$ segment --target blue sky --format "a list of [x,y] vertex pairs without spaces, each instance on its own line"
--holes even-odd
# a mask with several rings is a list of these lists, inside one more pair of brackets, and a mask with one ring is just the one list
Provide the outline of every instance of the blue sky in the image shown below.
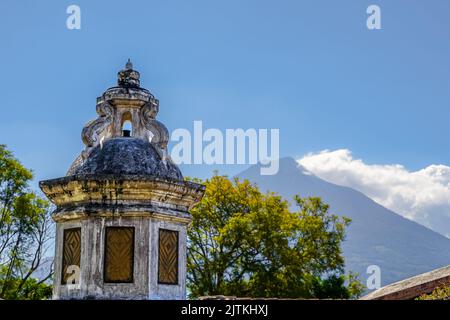
[[[95,117],[95,100],[105,89],[116,84],[116,74],[130,56],[141,75],[141,84],[152,92],[160,101],[159,119],[171,130],[178,128],[192,128],[194,120],[202,120],[205,128],[280,128],[280,155],[299,158],[310,151],[348,149],[367,163],[400,163],[413,171],[433,163],[449,165],[450,143],[448,125],[450,117],[450,40],[449,1],[313,0],[261,0],[69,1],[49,1],[1,0],[0,5],[0,111],[0,143],[5,143],[26,166],[33,169],[37,180],[62,176],[83,147],[80,136],[82,125]],[[366,27],[366,8],[371,4],[380,5],[382,12],[382,30],[369,31]],[[80,5],[82,30],[67,30],[66,25],[66,8],[71,4]],[[214,167],[197,165],[182,167],[185,175],[209,176]],[[220,172],[236,174],[243,167],[221,166]]]

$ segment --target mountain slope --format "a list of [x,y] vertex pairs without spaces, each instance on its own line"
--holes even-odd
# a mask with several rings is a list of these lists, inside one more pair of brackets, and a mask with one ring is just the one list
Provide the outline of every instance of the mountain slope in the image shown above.
[[302,197],[313,196],[321,197],[330,207],[330,212],[351,218],[352,222],[347,231],[347,238],[343,244],[343,248],[347,270],[358,272],[364,284],[368,275],[366,271],[369,265],[378,265],[381,269],[381,282],[382,286],[408,277],[450,264],[450,239],[399,215],[378,204],[363,194],[350,188],[334,185],[306,172],[304,168],[300,167],[294,159],[290,158],[280,159],[280,169],[276,175],[268,176],[260,176],[260,165],[255,165],[237,175],[238,177],[248,179],[258,185],[262,191],[270,190],[278,193],[293,203],[293,195],[298,194]]

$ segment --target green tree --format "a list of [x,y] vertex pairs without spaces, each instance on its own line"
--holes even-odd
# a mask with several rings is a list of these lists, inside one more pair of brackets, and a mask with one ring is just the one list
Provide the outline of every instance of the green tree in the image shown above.
[[50,244],[52,223],[50,216],[49,203],[30,191],[28,184],[32,178],[32,173],[21,164],[4,145],[0,145],[0,298],[7,299],[37,299],[49,297],[48,286],[44,282],[51,277],[52,271],[43,279],[38,281],[32,278],[34,272],[41,266],[45,254]]
[[191,212],[194,220],[188,230],[188,287],[191,297],[206,295],[227,295],[255,297],[306,298],[349,298],[358,296],[362,291],[362,286],[352,274],[348,276],[344,274],[344,261],[340,245],[345,236],[345,227],[350,223],[349,219],[330,214],[329,207],[318,198],[294,198],[299,211],[290,212],[289,203],[274,193],[261,193],[258,188],[247,181],[230,180],[225,176],[216,175],[209,180],[196,180],[207,185],[204,198]]

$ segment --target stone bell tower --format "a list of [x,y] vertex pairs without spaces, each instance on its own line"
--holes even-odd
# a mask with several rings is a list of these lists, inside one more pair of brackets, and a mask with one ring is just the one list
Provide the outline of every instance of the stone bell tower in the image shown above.
[[[97,99],[96,110],[100,117],[87,123],[82,131],[82,139],[86,147],[72,164],[66,176],[40,182],[41,189],[57,207],[52,218],[56,221],[54,299],[184,299],[186,295],[186,229],[191,220],[188,210],[201,200],[205,190],[203,185],[185,181],[178,167],[172,162],[167,150],[169,134],[165,126],[156,119],[160,102],[147,90],[140,87],[140,75],[128,60],[124,70],[118,72],[118,85],[108,89]],[[122,130],[126,122],[131,123],[131,130]]]

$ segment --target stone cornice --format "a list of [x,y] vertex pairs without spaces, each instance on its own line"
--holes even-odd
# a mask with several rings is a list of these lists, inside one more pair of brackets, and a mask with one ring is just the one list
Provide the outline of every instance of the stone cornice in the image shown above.
[[187,212],[164,207],[164,206],[151,205],[143,206],[122,205],[118,206],[100,206],[86,204],[88,205],[80,205],[76,207],[62,207],[55,210],[52,217],[57,222],[61,222],[75,220],[82,220],[88,218],[108,218],[112,219],[129,218],[134,218],[138,217],[143,218],[157,218],[161,220],[189,224],[193,217]]
[[147,103],[159,104],[159,102],[148,90],[143,88],[121,87],[111,87],[104,92],[101,96],[97,98],[97,105],[101,104],[105,102],[109,102],[113,105],[122,106],[141,107]]
[[77,211],[83,214],[94,214],[99,211],[112,216],[114,212],[124,214],[143,215],[148,216],[150,211],[153,215],[158,213],[183,219],[189,219],[189,216],[183,217],[182,211],[187,211],[200,201],[205,190],[205,186],[193,182],[164,179],[141,175],[124,175],[120,176],[106,175],[75,175],[40,182],[40,187],[49,199],[56,205],[55,218],[63,219],[62,215],[71,212]]

